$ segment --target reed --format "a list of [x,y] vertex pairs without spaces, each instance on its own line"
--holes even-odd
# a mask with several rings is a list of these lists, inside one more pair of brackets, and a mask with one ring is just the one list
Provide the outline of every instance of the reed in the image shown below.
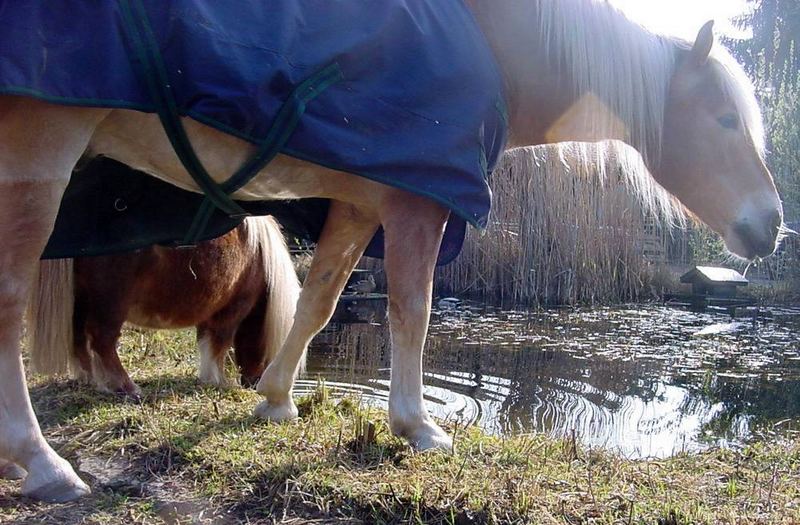
[[502,304],[587,304],[617,302],[638,298],[650,292],[650,279],[657,261],[663,257],[668,229],[663,227],[664,217],[657,211],[660,204],[649,206],[636,186],[624,172],[624,159],[599,153],[593,156],[592,149],[575,144],[517,149],[507,153],[489,181],[494,195],[491,222],[484,236],[470,230],[461,255],[454,263],[438,270],[436,279],[437,293],[477,299]]

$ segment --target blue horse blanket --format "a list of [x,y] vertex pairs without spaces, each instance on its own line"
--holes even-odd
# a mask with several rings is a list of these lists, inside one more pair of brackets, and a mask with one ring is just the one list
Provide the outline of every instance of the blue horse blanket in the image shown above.
[[147,37],[155,41],[179,113],[258,145],[265,140],[280,109],[296,87],[323,69],[335,67],[337,77],[304,100],[304,112],[280,151],[285,154],[417,193],[443,204],[454,212],[451,222],[469,223],[481,229],[486,226],[492,198],[486,179],[504,147],[506,127],[501,78],[488,45],[462,0],[269,0],[257,1],[185,0],[24,0],[0,0],[0,93],[29,96],[61,104],[129,109],[147,112],[159,110],[142,72],[141,52],[132,36],[132,17],[140,16]]

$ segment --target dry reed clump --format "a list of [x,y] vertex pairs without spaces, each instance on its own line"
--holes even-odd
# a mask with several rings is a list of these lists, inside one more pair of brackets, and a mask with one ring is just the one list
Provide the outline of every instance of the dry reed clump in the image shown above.
[[454,263],[439,270],[436,280],[437,292],[510,304],[564,304],[617,302],[638,298],[648,291],[653,261],[663,257],[665,241],[660,225],[670,218],[661,187],[644,187],[625,171],[626,159],[610,153],[607,147],[594,153],[591,146],[572,144],[564,145],[515,149],[506,154],[490,180],[494,198],[491,222],[483,237],[470,230],[462,253]]

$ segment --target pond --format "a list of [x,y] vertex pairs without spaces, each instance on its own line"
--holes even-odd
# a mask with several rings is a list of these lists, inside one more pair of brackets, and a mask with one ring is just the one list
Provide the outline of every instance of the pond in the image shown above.
[[[692,312],[656,305],[566,310],[502,310],[454,301],[439,301],[433,314],[425,359],[425,397],[429,411],[440,418],[476,424],[493,434],[537,431],[561,437],[575,434],[584,444],[615,450],[630,458],[663,457],[684,451],[695,451],[714,445],[738,447],[752,439],[796,433],[800,427],[800,309],[762,308],[767,320],[734,319],[724,314]],[[308,372],[298,384],[297,392],[313,388],[320,376],[336,394],[352,393],[370,404],[387,407],[389,379],[389,353],[383,326],[349,325],[346,329],[320,334],[309,355]]]

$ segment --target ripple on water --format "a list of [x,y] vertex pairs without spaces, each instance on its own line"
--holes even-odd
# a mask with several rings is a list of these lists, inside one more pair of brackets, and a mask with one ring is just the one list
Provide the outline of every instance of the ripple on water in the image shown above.
[[[666,456],[682,450],[699,450],[711,444],[738,445],[777,423],[784,430],[800,426],[800,309],[769,309],[772,320],[754,327],[751,322],[731,321],[729,317],[711,313],[700,314],[658,306],[539,311],[484,309],[463,302],[434,311],[426,354],[424,395],[427,407],[436,417],[478,425],[492,433],[539,431],[566,437],[574,431],[587,444],[609,448],[631,457]],[[356,396],[372,406],[388,407],[389,361],[383,329],[369,326],[352,326],[309,355],[309,377],[323,376],[334,394]],[[310,391],[317,385],[315,379],[299,381],[298,392]]]

